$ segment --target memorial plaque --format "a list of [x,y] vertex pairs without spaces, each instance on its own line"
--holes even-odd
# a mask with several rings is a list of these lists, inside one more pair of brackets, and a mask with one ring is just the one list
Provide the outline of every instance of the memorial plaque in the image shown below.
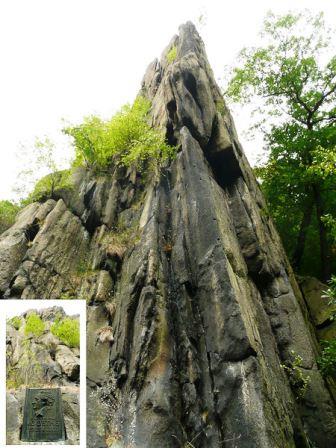
[[25,403],[24,408],[23,424],[21,434],[21,441],[40,442],[52,442],[65,440],[65,429],[61,393],[59,388],[55,388],[51,389],[26,389]]

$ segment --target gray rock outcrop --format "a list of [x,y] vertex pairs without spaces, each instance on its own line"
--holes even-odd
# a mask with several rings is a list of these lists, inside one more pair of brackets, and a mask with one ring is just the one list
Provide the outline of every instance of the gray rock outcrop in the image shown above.
[[[93,448],[171,448],[191,445],[196,448],[238,447],[243,448],[336,447],[335,399],[317,367],[318,346],[307,308],[265,204],[264,199],[238,139],[232,118],[225,104],[206,57],[204,46],[194,26],[186,22],[165,50],[160,61],[156,60],[149,66],[142,83],[141,93],[151,101],[152,124],[166,132],[168,142],[179,147],[176,158],[164,166],[158,176],[146,176],[131,169],[111,167],[111,172],[98,177],[82,168],[75,173],[73,191],[64,193],[58,200],[30,206],[22,212],[17,223],[0,237],[1,294],[5,298],[57,298],[67,293],[88,300],[88,447]],[[168,62],[167,54],[174,45],[177,53],[176,60]],[[287,375],[283,365],[292,370],[293,375]],[[301,360],[298,366],[292,367],[298,355]]]
[[[61,320],[67,317],[62,307],[54,307],[40,310],[30,310],[17,317],[21,323],[16,326],[12,319],[7,323],[6,336],[7,372],[7,384],[15,388],[23,385],[35,387],[39,387],[49,384],[53,386],[68,386],[78,383],[80,370],[79,353],[77,347],[67,346],[65,341],[63,341],[52,333],[52,326],[57,319]],[[27,318],[33,314],[40,318],[45,326],[42,334],[27,333],[26,328]]]

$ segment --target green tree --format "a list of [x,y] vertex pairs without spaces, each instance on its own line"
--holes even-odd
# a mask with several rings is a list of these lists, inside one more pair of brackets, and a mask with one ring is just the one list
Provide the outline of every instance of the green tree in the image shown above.
[[[15,190],[17,195],[21,198],[22,204],[25,205],[32,202],[44,200],[48,198],[53,198],[57,199],[57,192],[62,189],[67,189],[71,188],[71,179],[70,181],[71,170],[60,170],[56,155],[56,149],[54,143],[47,137],[43,139],[36,139],[34,146],[28,151],[23,148],[21,156],[25,162],[25,168],[19,173],[17,185]],[[43,177],[40,176],[43,172]]]
[[2,233],[14,224],[16,216],[20,208],[18,205],[10,201],[6,200],[1,200],[0,203],[0,234]]
[[[257,102],[258,106],[255,110],[257,118],[253,128],[263,130],[266,145],[267,159],[256,170],[272,214],[294,266],[299,271],[318,275],[325,280],[329,278],[334,261],[331,245],[330,229],[325,216],[335,217],[336,203],[335,183],[336,179],[336,60],[330,40],[331,32],[326,28],[322,14],[315,16],[306,11],[298,15],[290,14],[278,16],[271,13],[265,18],[261,46],[242,50],[239,57],[239,66],[234,69],[226,90],[227,94],[233,101],[243,104]],[[320,252],[319,263],[316,263],[316,251]]]
[[138,96],[132,105],[127,104],[109,120],[103,120],[96,116],[86,117],[81,125],[65,127],[64,133],[72,137],[75,149],[75,165],[83,165],[101,170],[109,167],[111,163],[124,166],[134,165],[141,169],[146,161],[158,164],[174,154],[175,148],[170,146],[166,143],[164,133],[151,127],[148,121],[151,104],[147,99]]

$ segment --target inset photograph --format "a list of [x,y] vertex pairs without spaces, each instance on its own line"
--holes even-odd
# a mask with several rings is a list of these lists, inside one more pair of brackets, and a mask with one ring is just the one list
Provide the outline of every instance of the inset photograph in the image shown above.
[[43,444],[47,442],[57,445],[79,445],[80,430],[80,315],[75,313],[76,303],[64,304],[57,306],[50,306],[44,301],[43,307],[32,308],[23,301],[15,301],[15,303],[21,302],[21,306],[16,306],[6,310],[6,445],[12,445]]

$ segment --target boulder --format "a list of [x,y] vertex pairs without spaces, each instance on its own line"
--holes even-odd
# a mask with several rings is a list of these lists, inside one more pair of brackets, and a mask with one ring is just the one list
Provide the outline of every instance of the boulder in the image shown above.
[[79,360],[74,354],[70,348],[64,345],[58,345],[56,349],[55,360],[60,365],[62,370],[67,376],[70,380],[75,381],[79,379],[80,365]]
[[313,322],[317,327],[323,324],[330,319],[330,318],[336,311],[336,306],[333,307],[328,304],[328,300],[325,293],[328,288],[328,286],[317,279],[313,277],[298,277],[298,281],[304,297],[308,307],[309,312]]

